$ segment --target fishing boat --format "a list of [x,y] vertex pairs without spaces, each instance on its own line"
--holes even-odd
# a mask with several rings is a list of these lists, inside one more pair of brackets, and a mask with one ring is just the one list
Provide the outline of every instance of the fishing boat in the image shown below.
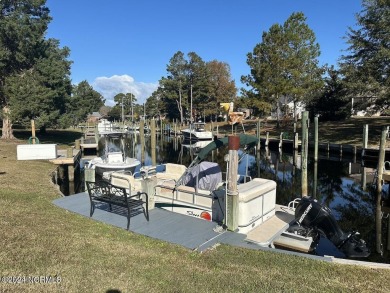
[[113,123],[106,119],[100,119],[97,126],[98,130],[98,134],[103,133],[109,132],[114,130],[114,128]]
[[189,128],[188,128],[181,130],[184,140],[195,141],[210,141],[213,139],[213,135],[211,131],[207,131],[205,127],[207,125],[203,122],[196,122],[190,124]]
[[[252,178],[246,174],[231,172],[227,175],[222,173],[221,168],[217,163],[205,161],[209,153],[228,145],[228,138],[226,137],[211,142],[198,153],[196,157],[188,167],[180,164],[166,163],[162,172],[156,172],[159,167],[153,166],[142,167],[138,179],[133,175],[118,172],[112,173],[111,180],[112,184],[136,190],[153,190],[155,207],[213,222],[222,229],[227,229],[229,206],[229,202],[234,194],[237,198],[238,219],[236,219],[237,227],[234,232],[246,235],[246,241],[264,247],[282,247],[286,249],[309,253],[314,250],[321,236],[326,237],[343,253],[348,257],[365,257],[370,254],[365,242],[358,237],[358,233],[354,231],[347,233],[340,228],[329,209],[310,197],[296,199],[286,206],[276,204],[276,181],[262,178]],[[239,136],[239,143],[242,149],[242,154],[239,159],[241,162],[249,149],[257,145],[258,139],[253,136],[243,134]],[[229,189],[234,181],[237,189],[232,193]],[[227,160],[227,171],[231,167],[231,163]]]
[[[87,165],[87,168],[91,169],[95,169],[95,173],[103,178],[104,173],[111,172],[126,172],[132,175],[135,171],[136,167],[140,165],[140,161],[135,158],[129,157],[125,154],[123,145],[123,141],[125,133],[123,132],[107,131],[109,132],[103,132],[101,133],[104,146],[104,151],[102,155],[91,159]],[[116,139],[120,139],[120,144],[122,146],[118,149],[112,141]]]

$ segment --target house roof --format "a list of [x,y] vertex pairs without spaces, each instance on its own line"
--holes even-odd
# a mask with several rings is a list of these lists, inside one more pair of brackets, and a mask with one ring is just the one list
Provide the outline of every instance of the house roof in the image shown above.
[[100,113],[98,112],[92,112],[92,114],[90,114],[90,117],[94,117],[101,118],[102,117]]

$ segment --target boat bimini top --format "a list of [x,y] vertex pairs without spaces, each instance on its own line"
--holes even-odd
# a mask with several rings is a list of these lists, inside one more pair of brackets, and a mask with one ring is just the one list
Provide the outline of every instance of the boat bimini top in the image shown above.
[[[208,190],[212,191],[214,187],[218,185],[222,180],[222,176],[220,179],[218,174],[221,174],[220,167],[215,163],[207,162],[203,162],[210,152],[225,146],[228,144],[228,136],[223,138],[217,139],[211,142],[203,148],[200,151],[181,177],[177,181],[175,187],[182,185],[187,185],[189,186],[195,183],[196,178],[199,178],[198,174],[203,171],[203,177],[208,177],[201,180],[203,183],[208,182],[204,184],[208,186]],[[240,146],[244,151],[243,155],[247,154],[244,152],[256,146],[259,141],[257,137],[251,135],[241,134],[237,136],[239,136]],[[211,169],[207,171],[206,169]],[[219,172],[216,170],[219,169]]]

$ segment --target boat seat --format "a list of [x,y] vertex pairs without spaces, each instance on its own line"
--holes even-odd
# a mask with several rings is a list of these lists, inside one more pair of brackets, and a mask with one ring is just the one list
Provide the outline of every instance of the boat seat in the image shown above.
[[171,163],[167,163],[166,165],[165,163],[165,172],[160,172],[156,174],[158,183],[160,182],[160,183],[165,180],[172,180],[177,181],[185,172],[187,168],[184,165]]
[[163,197],[173,199],[183,202],[201,205],[207,208],[211,208],[212,204],[212,196],[209,190],[202,190],[198,189],[197,192],[194,187],[187,186],[183,185],[180,185],[175,188],[175,184],[171,180],[167,180],[162,182],[156,186],[156,194]]
[[135,179],[133,175],[129,173],[123,172],[112,172],[110,177],[110,181],[112,185],[129,189],[133,192],[139,191],[143,190],[142,189],[141,181]]
[[210,209],[212,206],[212,197],[209,190],[203,190],[199,189],[196,191],[194,187],[193,187],[181,185],[176,188],[177,194],[177,200],[179,200],[183,202],[191,203],[203,206]]
[[276,190],[276,184],[274,181],[261,178],[255,178],[247,183],[239,184],[237,187],[239,195],[239,201],[242,202],[248,202],[260,196],[267,194],[269,191]]
[[252,181],[238,185],[237,187],[239,195],[239,213],[238,226],[240,233],[246,233],[270,218],[275,214],[276,202],[276,182],[274,181],[261,178],[254,178]]

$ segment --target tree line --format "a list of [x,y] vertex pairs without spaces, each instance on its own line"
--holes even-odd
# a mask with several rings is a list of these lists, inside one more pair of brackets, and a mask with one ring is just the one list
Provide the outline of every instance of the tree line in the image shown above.
[[[182,122],[197,119],[216,119],[220,111],[220,102],[234,102],[235,107],[253,108],[255,117],[263,117],[275,112],[279,123],[280,116],[291,115],[297,119],[296,108],[303,105],[307,110],[325,120],[345,119],[359,109],[364,109],[369,114],[375,112],[389,115],[390,25],[390,2],[386,0],[362,0],[362,11],[356,15],[357,29],[349,28],[345,38],[348,45],[348,54],[340,56],[337,70],[333,65],[319,65],[320,47],[313,32],[307,24],[305,15],[300,12],[294,13],[282,24],[275,24],[262,33],[261,40],[247,56],[250,72],[240,78],[245,87],[238,90],[231,77],[229,64],[218,60],[206,61],[194,52],[184,53],[178,50],[169,61],[166,68],[166,75],[160,79],[158,88],[146,101],[144,105],[137,104],[137,97],[131,93],[120,93],[114,97],[115,107],[104,106],[105,100],[86,80],[72,86],[70,76],[72,63],[69,59],[70,51],[68,47],[61,48],[58,40],[44,37],[52,17],[45,0],[1,0],[0,5],[0,94],[2,129],[2,138],[8,139],[13,138],[13,123],[28,126],[32,118],[42,132],[47,128],[66,128],[86,120],[88,114],[99,110],[116,119],[136,119],[142,115],[175,119]],[[293,105],[293,113],[285,106],[289,103]]]

